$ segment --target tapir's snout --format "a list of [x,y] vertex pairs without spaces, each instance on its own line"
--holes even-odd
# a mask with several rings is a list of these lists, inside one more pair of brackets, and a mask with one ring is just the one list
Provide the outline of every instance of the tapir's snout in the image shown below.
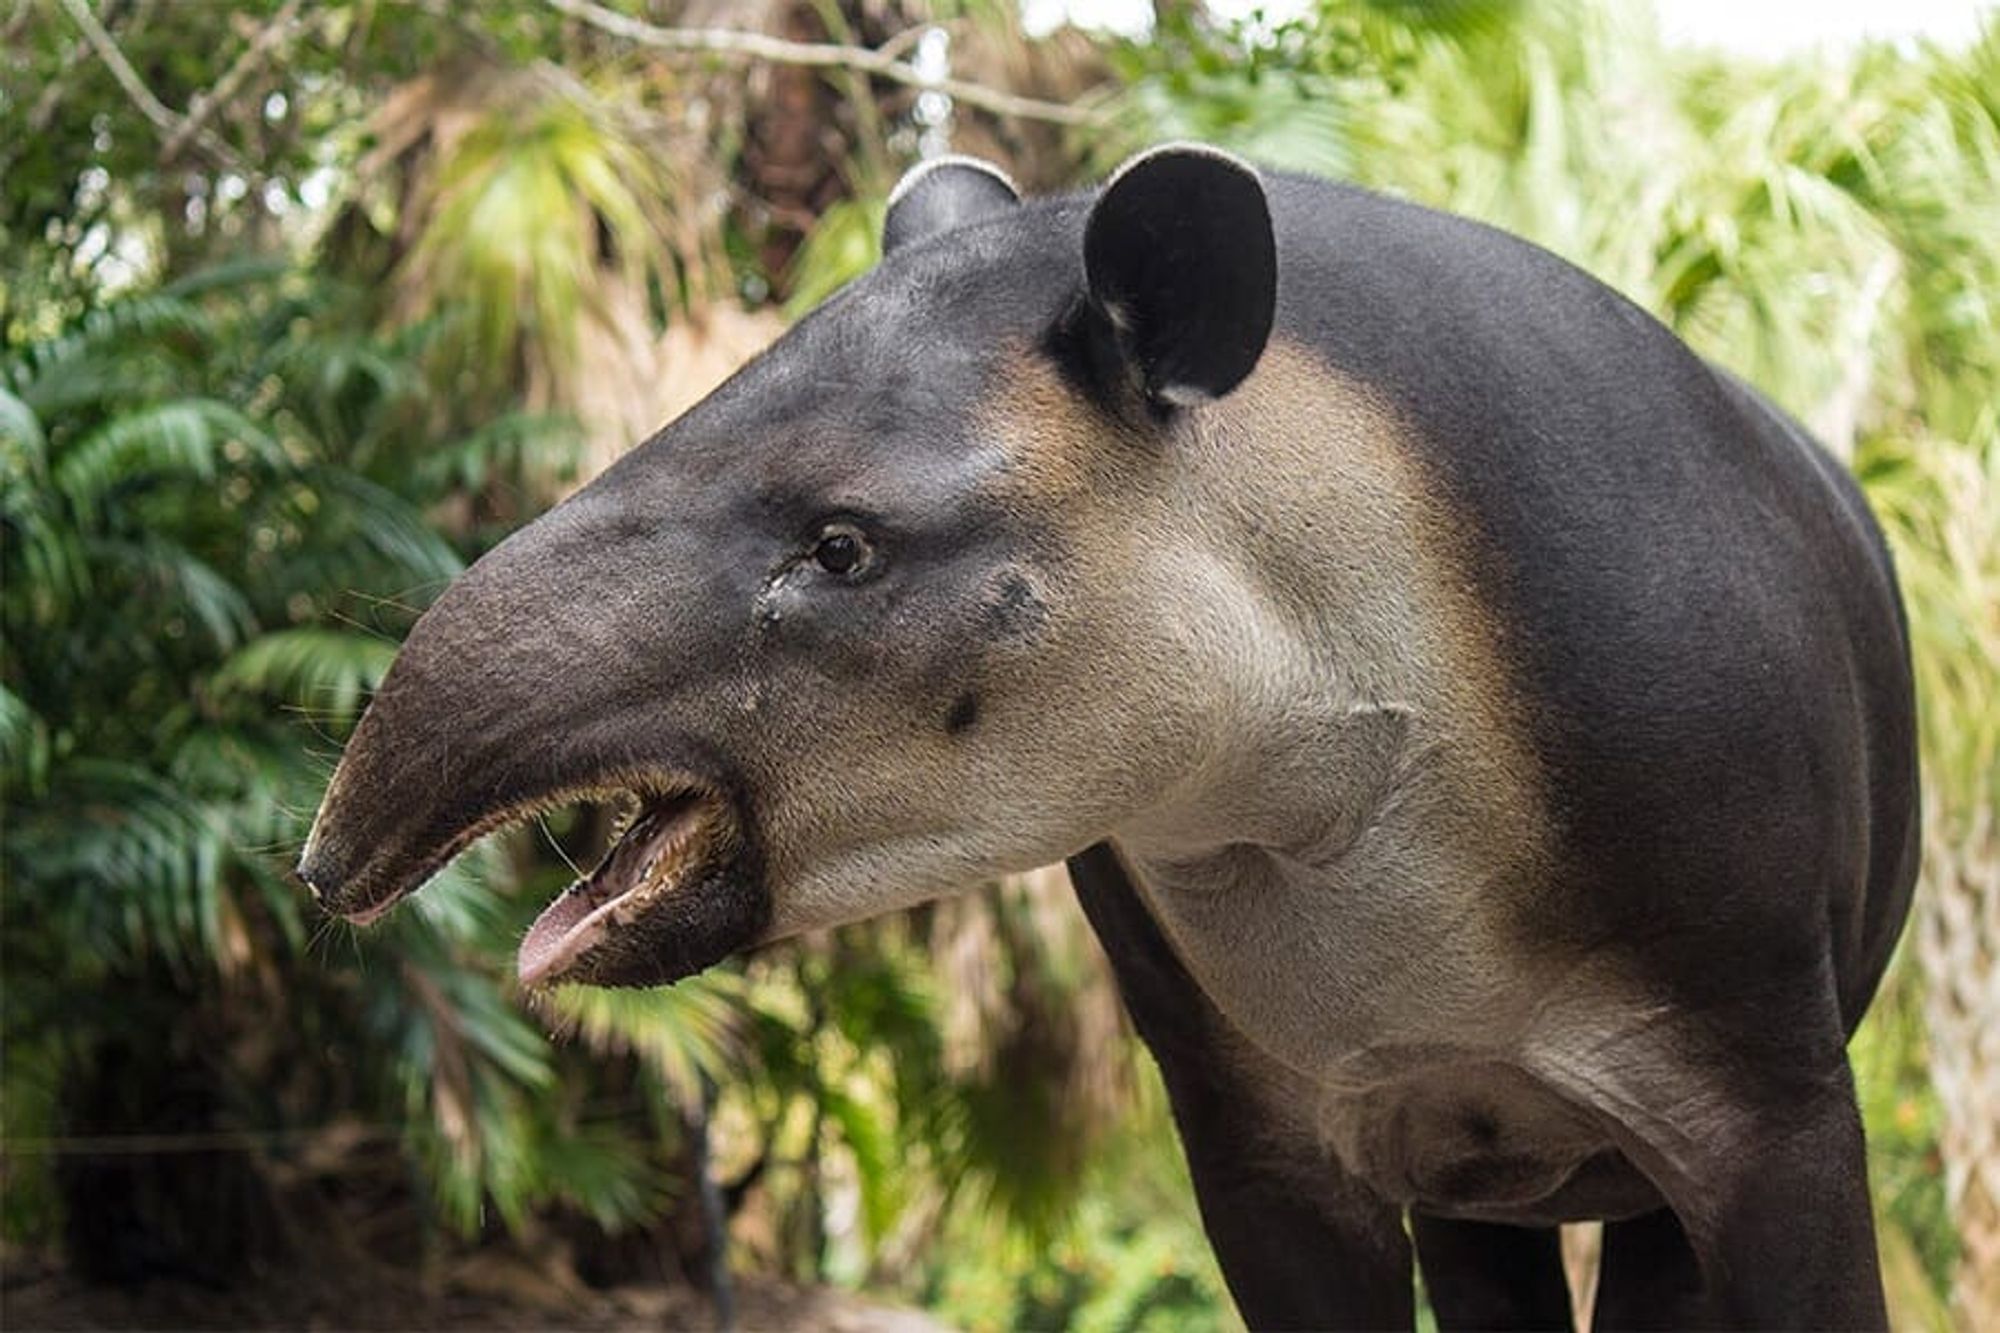
[[[696,971],[753,939],[766,914],[740,788],[710,745],[666,725],[678,702],[701,693],[700,592],[658,572],[674,568],[673,534],[635,536],[601,505],[587,500],[526,528],[474,566],[419,620],[351,739],[323,802],[296,872],[326,909],[358,924],[371,923],[479,837],[559,805],[585,800],[619,807],[621,837],[610,855],[545,912],[521,949],[523,980],[651,984]],[[653,566],[645,595],[633,595],[630,564]],[[668,655],[660,645],[678,642],[692,651]]]
[[489,822],[548,783],[522,776],[521,744],[547,745],[566,731],[591,682],[575,643],[585,624],[563,625],[563,569],[571,553],[531,527],[509,541],[451,586],[420,619],[356,729],[324,799],[299,867],[299,875],[330,910],[356,921],[369,921],[418,885]]

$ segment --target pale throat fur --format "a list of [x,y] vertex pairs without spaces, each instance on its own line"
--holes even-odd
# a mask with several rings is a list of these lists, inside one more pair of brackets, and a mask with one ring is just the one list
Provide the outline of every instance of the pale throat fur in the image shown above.
[[[1178,775],[1112,831],[1111,840],[1184,965],[1226,1017],[1290,1076],[1327,1091],[1373,1081],[1379,1043],[1506,1053],[1531,1025],[1518,974],[1506,975],[1489,960],[1520,958],[1519,937],[1546,880],[1544,797],[1496,621],[1484,597],[1467,528],[1411,442],[1413,428],[1375,391],[1330,369],[1308,349],[1274,336],[1253,374],[1224,399],[1185,412],[1148,459],[1118,455],[1135,448],[1034,356],[1015,356],[987,417],[1035,508],[1067,508],[1076,582],[1114,590],[1093,612],[1107,623],[1098,642],[1106,654],[1164,640],[1183,657],[1144,665],[1199,702],[1205,725]],[[1187,553],[1162,570],[1159,550]],[[1106,658],[1107,677],[1132,668]]]

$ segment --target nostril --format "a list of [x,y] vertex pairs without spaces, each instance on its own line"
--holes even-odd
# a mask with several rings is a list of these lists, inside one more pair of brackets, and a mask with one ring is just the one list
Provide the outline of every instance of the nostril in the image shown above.
[[312,850],[308,849],[301,857],[294,870],[295,875],[307,889],[316,903],[325,901],[326,892],[322,887],[322,882],[326,877],[322,868],[316,865]]

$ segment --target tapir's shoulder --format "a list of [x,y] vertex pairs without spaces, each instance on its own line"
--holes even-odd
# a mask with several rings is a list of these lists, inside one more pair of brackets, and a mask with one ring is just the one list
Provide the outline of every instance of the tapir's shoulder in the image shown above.
[[[1909,878],[1914,772],[1907,638],[1883,539],[1851,478],[1800,426],[1743,383],[1711,366],[1651,314],[1561,257],[1491,227],[1357,189],[1281,174],[1268,189],[1281,261],[1276,337],[1310,350],[1335,376],[1364,385],[1408,426],[1399,436],[1445,501],[1451,538],[1503,633],[1493,666],[1532,735],[1582,876],[1628,886],[1611,902],[1641,917],[1671,902],[1731,902],[1751,938],[1830,911],[1845,1009],[1855,1013],[1881,967]],[[1759,835],[1721,813],[1754,808],[1813,832],[1796,848]],[[1629,814],[1649,810],[1657,833],[1635,842]]]

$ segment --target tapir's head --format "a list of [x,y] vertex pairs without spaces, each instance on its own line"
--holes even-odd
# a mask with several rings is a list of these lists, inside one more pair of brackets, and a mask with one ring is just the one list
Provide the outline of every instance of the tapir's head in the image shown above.
[[706,400],[470,568],[421,618],[352,737],[321,808],[298,872],[331,909],[360,922],[379,915],[482,833],[579,799],[624,804],[632,816],[603,863],[545,911],[521,947],[524,980],[646,984],[675,980],[763,940],[868,916],[1081,851],[1187,779],[1222,725],[1199,683],[1215,655],[1238,650],[1203,610],[1228,599],[1226,583],[1166,481],[1199,413],[1252,372],[1272,326],[1276,254],[1264,191],[1253,170],[1211,149],[1167,148],[1135,159],[1096,196],[1023,203],[995,169],[955,158],[914,171],[891,200],[881,266],[834,298]]

